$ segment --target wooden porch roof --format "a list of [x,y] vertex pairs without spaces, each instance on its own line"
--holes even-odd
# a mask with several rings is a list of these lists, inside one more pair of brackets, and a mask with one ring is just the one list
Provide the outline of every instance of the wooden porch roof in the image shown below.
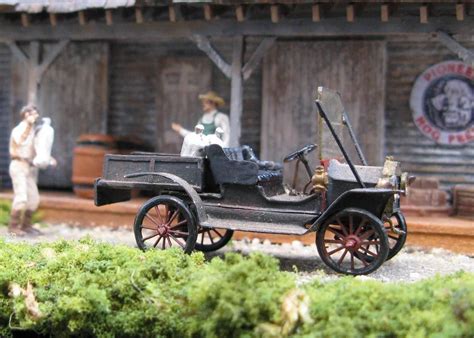
[[336,0],[268,0],[0,0],[0,11],[11,11],[31,13],[39,13],[45,11],[51,13],[68,13],[100,8],[105,9],[111,9],[136,6],[141,7],[148,7],[178,4],[207,5],[224,5],[228,6],[249,5],[285,5],[330,4],[335,5],[356,4],[360,5],[367,4],[425,4],[463,4],[474,3],[474,0],[455,1],[449,0],[426,0],[422,1],[418,0]]
[[0,0],[0,6],[5,6],[4,9],[8,9],[19,12],[38,13],[45,11],[52,13],[66,13],[98,8],[112,9],[116,8],[133,6],[136,4],[136,0]]

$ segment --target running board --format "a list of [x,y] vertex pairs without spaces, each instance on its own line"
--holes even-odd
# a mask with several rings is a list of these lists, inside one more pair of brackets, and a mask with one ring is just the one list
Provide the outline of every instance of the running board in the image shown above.
[[247,221],[243,220],[237,220],[233,219],[231,220],[208,217],[207,225],[210,227],[217,228],[228,229],[238,231],[250,232],[265,233],[277,234],[296,235],[305,235],[309,230],[304,227],[293,224],[288,224],[272,223]]

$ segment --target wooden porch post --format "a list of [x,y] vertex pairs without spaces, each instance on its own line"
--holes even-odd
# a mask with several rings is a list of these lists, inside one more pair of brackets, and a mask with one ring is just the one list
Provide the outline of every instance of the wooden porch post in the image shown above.
[[37,94],[39,86],[40,81],[39,74],[40,52],[40,43],[36,41],[30,42],[29,51],[29,61],[28,68],[29,72],[28,81],[28,104],[35,104],[36,106],[37,100]]
[[241,133],[241,121],[243,106],[243,78],[242,74],[243,52],[244,41],[242,36],[238,36],[234,38],[233,45],[233,50],[231,74],[231,92],[230,115],[230,128],[231,132],[230,137],[230,146],[233,147],[239,146]]
[[276,39],[275,37],[268,37],[263,39],[246,64],[243,66],[244,36],[241,35],[234,37],[233,42],[232,65],[228,64],[212,46],[207,37],[200,35],[194,35],[189,38],[196,43],[197,47],[207,54],[208,56],[227,78],[231,80],[230,126],[231,131],[230,140],[230,146],[234,147],[240,145],[241,127],[241,120],[243,108],[243,82],[249,78],[260,62],[268,49],[272,46]]

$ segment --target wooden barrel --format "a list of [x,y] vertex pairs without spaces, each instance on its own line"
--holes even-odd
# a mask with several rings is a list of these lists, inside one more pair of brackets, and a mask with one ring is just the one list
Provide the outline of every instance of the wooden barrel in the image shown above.
[[97,178],[102,176],[102,172],[105,154],[113,153],[117,153],[116,144],[114,139],[111,135],[97,134],[84,134],[77,139],[74,151],[72,176],[73,188],[76,195],[85,198],[94,198],[94,193],[93,186],[96,179]]

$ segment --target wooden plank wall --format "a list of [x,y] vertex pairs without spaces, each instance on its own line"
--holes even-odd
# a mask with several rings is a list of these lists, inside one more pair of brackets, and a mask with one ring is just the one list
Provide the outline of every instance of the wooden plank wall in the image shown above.
[[[324,86],[340,92],[345,107],[369,164],[380,165],[383,161],[384,118],[385,56],[385,43],[381,41],[341,40],[337,41],[290,41],[278,42],[264,60],[262,124],[262,158],[280,161],[286,154],[299,148],[308,143],[319,143],[317,135],[318,131],[317,119],[318,115],[314,102],[317,86]],[[325,130],[324,142],[318,146],[325,148],[323,156],[342,157],[332,136]],[[344,134],[348,151],[355,162],[360,164],[348,135]],[[293,173],[294,163],[285,167],[286,179],[291,180]],[[315,163],[318,156],[316,152],[311,155]],[[301,170],[300,174],[307,182],[307,175]],[[328,152],[326,148],[332,148],[333,152]]]
[[[385,143],[386,153],[394,155],[396,159],[401,160],[403,164],[403,169],[420,177],[431,176],[439,178],[444,188],[448,188],[456,183],[474,184],[474,142],[461,146],[449,146],[437,144],[423,135],[414,124],[409,104],[411,91],[415,80],[422,72],[432,65],[447,60],[460,60],[438,41],[423,41],[388,41],[387,46],[388,58],[386,100],[386,139]],[[464,45],[472,50],[474,46],[474,42],[463,42]]]
[[11,185],[8,171],[9,161],[9,154],[8,145],[11,127],[10,110],[10,83],[11,79],[10,75],[11,55],[9,48],[5,44],[0,44],[0,130],[0,187],[7,187]]
[[[149,43],[112,43],[111,48],[110,81],[110,110],[108,122],[108,130],[112,135],[137,137],[144,141],[147,145],[155,147],[157,138],[156,119],[157,114],[155,77],[158,73],[159,61],[160,57],[207,57],[189,40],[175,40],[171,42]],[[261,75],[261,67],[257,68],[250,79],[244,83],[244,109],[242,123],[242,144],[249,144],[255,149],[259,150]],[[230,92],[230,82],[214,64],[212,70],[212,89],[218,92],[226,101],[226,106],[221,110],[225,113],[229,114]],[[219,39],[211,41],[228,63],[231,59],[232,51],[231,40]],[[247,60],[256,47],[259,40],[248,39],[245,56]],[[191,129],[193,125],[185,126]],[[200,110],[199,106],[195,109]]]
[[183,141],[183,138],[171,129],[170,125],[174,122],[184,125],[191,131],[202,115],[199,108],[201,104],[198,97],[201,93],[208,91],[211,86],[212,68],[211,61],[205,56],[197,56],[195,57],[166,57],[160,58],[156,78],[154,90],[156,98],[156,112],[160,115],[155,125],[159,136],[156,143],[159,151],[170,153],[180,153]]
[[[58,167],[40,171],[39,180],[39,187],[58,188],[71,188],[71,184],[73,152],[78,136],[83,134],[106,133],[106,125],[108,98],[108,44],[101,42],[75,42],[69,44],[62,52],[44,74],[38,93],[38,107],[42,116],[51,117],[53,126],[55,130],[55,140],[52,153],[58,162]],[[17,59],[13,59],[12,66],[12,85],[13,119],[14,123],[19,123],[18,111],[27,103],[28,74],[25,65]],[[45,43],[43,47],[43,54],[52,47]]]

